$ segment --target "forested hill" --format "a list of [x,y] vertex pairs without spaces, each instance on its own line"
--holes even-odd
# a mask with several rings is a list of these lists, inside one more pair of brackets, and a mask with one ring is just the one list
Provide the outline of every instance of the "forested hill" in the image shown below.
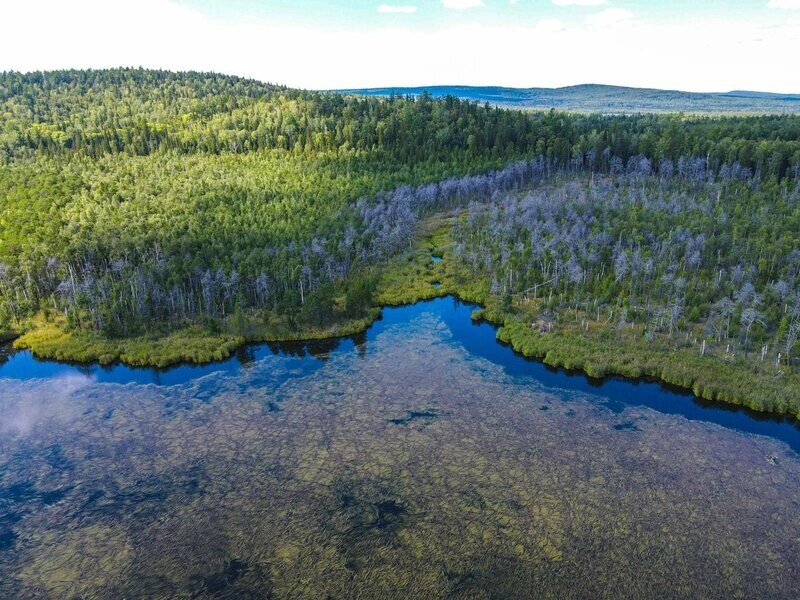
[[[736,162],[764,176],[782,176],[798,162],[795,154],[800,136],[800,117],[771,115],[723,118],[646,115],[613,116],[505,110],[449,95],[440,98],[425,93],[417,96],[360,96],[297,90],[232,76],[189,72],[181,73],[135,69],[0,73],[0,162],[43,157],[86,156],[96,158],[119,153],[142,156],[160,153],[240,155],[267,150],[283,150],[307,156],[328,152],[375,153],[411,164],[436,160],[449,162],[456,157],[465,165],[476,160],[512,161],[515,157],[541,155],[563,164],[591,156],[592,168],[608,167],[610,154],[624,160],[639,153],[654,159],[704,156],[716,164]],[[442,88],[437,95],[466,88]]]
[[338,94],[294,90],[235,77],[204,73],[119,69],[115,70],[63,71],[24,74],[0,73],[0,158],[27,156],[32,152],[49,155],[73,153],[95,156],[120,152],[144,156],[159,151],[238,153],[269,149],[309,152],[383,149],[410,160],[469,146],[474,154],[490,150],[504,154],[527,149],[526,135],[532,132],[530,120],[519,114],[484,110],[466,102],[388,102],[375,98],[345,98]]
[[678,91],[587,84],[560,88],[525,88],[456,86],[402,87],[341,90],[340,92],[372,96],[409,95],[415,96],[426,92],[435,97],[453,96],[463,99],[489,103],[501,106],[525,109],[545,110],[554,108],[559,110],[611,114],[662,113],[715,114],[796,114],[800,112],[800,94],[778,94],[744,91],[733,91],[725,93],[694,93]]
[[[266,310],[311,322],[324,322],[332,317],[334,302],[346,289],[362,290],[358,283],[364,271],[407,242],[414,229],[413,214],[401,205],[388,207],[375,199],[379,191],[490,170],[535,153],[562,138],[566,123],[547,115],[536,121],[521,113],[491,109],[456,100],[358,98],[288,89],[243,79],[212,74],[118,69],[114,70],[0,74],[0,329],[26,329],[30,318],[50,306],[65,314],[71,328],[96,330],[110,336],[132,335],[162,323],[211,322],[245,310]],[[351,293],[345,311],[356,316],[366,302]]]

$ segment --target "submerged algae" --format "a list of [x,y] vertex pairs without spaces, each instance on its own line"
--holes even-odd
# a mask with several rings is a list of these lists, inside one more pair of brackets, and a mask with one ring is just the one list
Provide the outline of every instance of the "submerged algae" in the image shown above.
[[[791,597],[800,583],[800,460],[780,442],[634,406],[614,412],[590,394],[545,387],[532,378],[512,373],[467,351],[435,311],[422,311],[409,323],[389,323],[365,351],[334,352],[318,368],[297,372],[296,358],[269,355],[232,374],[216,374],[173,387],[102,384],[59,386],[47,381],[0,384],[0,410],[17,424],[0,432],[0,489],[22,484],[30,493],[16,504],[3,497],[1,510],[25,511],[10,527],[16,539],[0,553],[0,596],[182,597],[401,597],[420,598],[607,597]],[[57,501],[43,502],[41,493],[63,490]]]

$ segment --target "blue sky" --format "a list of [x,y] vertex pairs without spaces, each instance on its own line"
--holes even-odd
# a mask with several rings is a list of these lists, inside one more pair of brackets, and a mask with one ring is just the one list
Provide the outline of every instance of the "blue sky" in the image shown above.
[[308,88],[457,84],[557,87],[585,82],[704,91],[743,89],[800,93],[800,70],[795,66],[800,52],[800,0],[675,0],[668,2],[642,0],[284,0],[4,0],[0,48],[0,69],[29,70],[74,67],[142,66],[175,69],[213,70]]
[[646,20],[657,21],[687,22],[695,19],[744,18],[779,24],[787,15],[777,10],[769,10],[769,0],[675,0],[665,1],[643,0],[563,0],[559,3],[551,0],[460,0],[452,0],[453,8],[448,8],[445,2],[434,0],[354,0],[350,1],[334,0],[291,1],[283,0],[177,0],[179,4],[199,10],[213,18],[229,22],[257,19],[300,25],[308,25],[326,28],[350,27],[356,29],[366,29],[401,24],[416,28],[433,28],[446,25],[475,23],[518,24],[522,21],[532,23],[544,18],[557,18],[567,22],[577,23],[589,13],[611,8],[627,10]]

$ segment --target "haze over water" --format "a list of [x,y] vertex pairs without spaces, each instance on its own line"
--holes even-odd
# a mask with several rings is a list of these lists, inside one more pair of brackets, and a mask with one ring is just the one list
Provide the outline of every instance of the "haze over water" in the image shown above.
[[800,461],[796,452],[800,431],[793,424],[756,420],[744,413],[709,409],[652,385],[613,381],[599,388],[529,363],[493,341],[490,327],[469,324],[469,307],[444,299],[391,311],[361,339],[316,348],[323,353],[313,357],[294,345],[275,354],[266,346],[251,347],[226,364],[166,372],[84,369],[35,361],[17,354],[0,371],[0,467],[0,597],[138,597],[229,597],[270,592],[277,597],[696,597],[792,597],[800,583]]

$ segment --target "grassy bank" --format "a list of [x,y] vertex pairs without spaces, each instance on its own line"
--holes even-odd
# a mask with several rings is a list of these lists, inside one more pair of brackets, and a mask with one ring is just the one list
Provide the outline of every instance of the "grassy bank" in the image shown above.
[[543,360],[548,365],[583,371],[590,376],[599,378],[609,375],[620,375],[631,378],[649,377],[690,390],[697,396],[705,399],[746,406],[757,411],[800,416],[800,378],[796,372],[777,375],[774,365],[740,359],[732,363],[713,355],[701,356],[696,348],[677,348],[667,345],[664,341],[646,342],[642,332],[627,332],[619,336],[613,329],[595,325],[595,330],[580,332],[577,326],[543,334],[529,323],[524,314],[509,314],[496,310],[484,310],[483,314],[487,320],[501,326],[497,338],[526,356]]
[[274,318],[265,321],[255,318],[249,319],[243,324],[221,323],[221,331],[213,331],[201,326],[185,326],[172,331],[162,331],[134,337],[115,339],[90,331],[68,329],[62,320],[45,321],[40,317],[34,321],[30,330],[14,341],[14,348],[31,350],[36,357],[58,360],[107,364],[118,362],[136,366],[161,368],[182,363],[207,363],[227,359],[242,343],[317,340],[353,335],[363,331],[381,314],[376,308],[360,319],[342,319],[325,327],[291,325],[286,319]]
[[[381,306],[396,306],[447,295],[455,295],[464,300],[479,303],[484,307],[474,316],[498,326],[497,338],[525,356],[538,359],[551,366],[582,371],[593,377],[617,375],[633,378],[649,377],[693,391],[699,397],[748,407],[757,411],[800,416],[800,374],[793,370],[758,361],[756,357],[731,360],[711,350],[702,355],[695,340],[681,341],[658,336],[652,341],[645,340],[643,331],[633,325],[624,331],[584,315],[564,316],[552,330],[542,326],[538,301],[515,298],[510,304],[490,294],[488,281],[465,270],[449,257],[449,223],[443,218],[432,218],[424,224],[414,251],[392,261],[381,270],[374,301]],[[182,362],[201,363],[224,359],[245,342],[312,340],[353,335],[364,331],[380,316],[380,310],[375,308],[359,319],[341,319],[325,327],[302,326],[276,315],[249,319],[242,323],[223,322],[218,333],[196,325],[158,334],[115,340],[92,332],[67,330],[61,321],[35,321],[31,329],[15,341],[15,348],[29,348],[38,357],[72,361],[109,363],[119,361],[134,365],[162,367]],[[444,259],[435,263],[432,256],[439,256]]]
[[61,321],[47,322],[37,319],[32,329],[15,340],[14,347],[20,349],[30,349],[36,357],[61,360],[107,364],[120,361],[130,365],[163,367],[182,362],[198,363],[224,359],[246,340],[241,337],[212,333],[201,327],[186,327],[170,333],[145,335],[121,339],[108,338],[92,331],[78,330],[68,330]]

